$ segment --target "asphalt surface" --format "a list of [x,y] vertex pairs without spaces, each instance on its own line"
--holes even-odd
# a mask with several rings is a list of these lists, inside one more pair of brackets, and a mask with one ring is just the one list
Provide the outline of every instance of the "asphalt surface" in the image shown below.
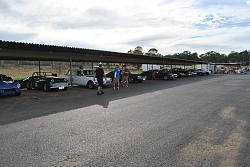
[[125,88],[115,91],[110,88],[105,89],[105,94],[101,96],[96,96],[95,91],[79,87],[70,89],[66,91],[55,91],[47,93],[40,91],[23,91],[22,97],[0,97],[0,167],[16,166],[20,167],[37,166],[103,166],[107,167],[116,166],[137,166],[141,167],[168,166],[184,167],[195,166],[200,167],[205,166],[248,167],[250,163],[250,111],[250,75],[217,75],[219,76],[198,77],[181,79],[174,81],[147,81],[141,84],[131,84],[129,88]]

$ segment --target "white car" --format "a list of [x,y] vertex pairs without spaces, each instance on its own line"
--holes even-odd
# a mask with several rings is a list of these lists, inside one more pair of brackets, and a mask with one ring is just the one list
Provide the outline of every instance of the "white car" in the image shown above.
[[[73,85],[84,86],[91,89],[96,88],[94,87],[98,86],[97,80],[94,76],[94,70],[92,69],[82,69],[84,70],[77,69],[73,69],[72,72],[72,83]],[[103,79],[104,86],[108,86],[112,84],[112,79],[110,78]],[[63,77],[67,79],[70,84],[71,79],[69,78],[71,78],[70,69]]]

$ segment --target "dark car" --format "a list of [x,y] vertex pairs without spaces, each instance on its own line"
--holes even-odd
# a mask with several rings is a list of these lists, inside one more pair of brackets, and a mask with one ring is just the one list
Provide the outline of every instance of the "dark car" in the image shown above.
[[[146,80],[146,77],[140,74],[132,73],[130,73],[128,79],[130,83],[140,83],[144,80]],[[108,73],[107,72],[106,77],[108,77],[112,78],[113,81],[114,76],[114,72],[112,71]],[[120,81],[121,83],[122,81],[122,76],[121,74]]]
[[202,70],[204,69],[198,69],[196,70],[195,70],[197,74],[198,75],[202,76],[204,75],[208,75],[211,74],[207,71]]
[[128,78],[129,82],[132,83],[140,83],[144,81],[145,79],[146,81],[146,77],[140,74],[132,73],[131,72]]
[[188,69],[190,70],[187,70],[189,75],[192,76],[197,76],[197,74],[196,70],[192,69]]
[[148,70],[150,71],[145,71],[140,74],[140,75],[144,77],[145,81],[147,79],[148,80],[152,80],[153,78],[153,73],[154,75],[160,70]]
[[46,92],[52,89],[66,90],[68,87],[69,86],[68,83],[67,79],[63,78],[57,77],[57,75],[50,72],[34,72],[31,77],[28,78],[24,80],[22,84],[26,86],[28,90],[29,89],[38,89],[46,91]]
[[167,69],[161,69],[163,70],[159,70],[159,71],[155,73],[155,78],[157,79],[168,80],[172,80],[176,78],[176,76]]
[[15,81],[10,77],[3,74],[0,74],[0,96],[11,95],[13,95],[17,96],[21,94],[21,90],[20,89],[21,85],[17,82]]

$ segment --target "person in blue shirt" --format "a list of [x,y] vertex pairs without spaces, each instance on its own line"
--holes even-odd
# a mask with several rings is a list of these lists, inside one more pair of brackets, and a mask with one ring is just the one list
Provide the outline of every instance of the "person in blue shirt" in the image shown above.
[[119,65],[116,65],[114,72],[114,76],[113,79],[114,77],[113,82],[114,90],[119,90],[120,80],[121,75],[121,71],[119,67]]

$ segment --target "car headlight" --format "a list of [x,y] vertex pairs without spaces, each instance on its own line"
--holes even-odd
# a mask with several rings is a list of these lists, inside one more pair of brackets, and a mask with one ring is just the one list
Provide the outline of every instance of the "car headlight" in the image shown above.
[[19,83],[16,85],[19,90],[21,87],[21,85]]

